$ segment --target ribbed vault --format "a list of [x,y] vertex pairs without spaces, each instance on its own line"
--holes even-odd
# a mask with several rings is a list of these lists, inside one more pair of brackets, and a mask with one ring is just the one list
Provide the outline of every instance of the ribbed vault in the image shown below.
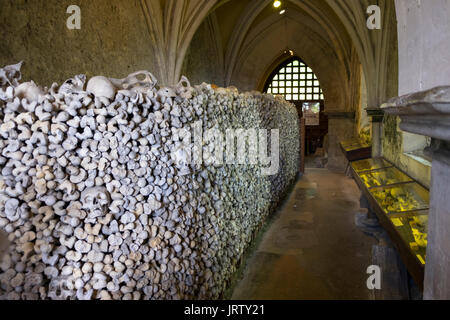
[[[322,83],[334,83],[338,86],[344,86],[343,91],[353,85],[354,63],[361,63],[367,86],[368,105],[375,108],[388,97],[396,94],[396,88],[389,87],[387,83],[396,83],[388,80],[397,78],[397,65],[388,62],[390,52],[396,52],[395,4],[393,0],[365,0],[351,1],[329,0],[286,0],[282,2],[288,7],[289,23],[292,28],[297,23],[296,33],[310,33],[304,36],[293,35],[293,41],[303,40],[310,50],[321,51],[321,58],[329,62],[318,65],[319,61],[308,61],[320,77]],[[148,19],[149,29],[159,47],[158,57],[163,81],[170,84],[177,82],[181,74],[182,66],[191,41],[200,24],[213,16],[218,21],[215,36],[222,41],[220,46],[224,51],[217,53],[223,57],[223,76],[225,85],[230,85],[237,77],[236,72],[241,73],[241,67],[247,56],[252,55],[252,49],[260,48],[264,42],[266,50],[271,44],[268,39],[273,39],[274,33],[266,28],[280,31],[283,20],[275,17],[278,13],[271,7],[272,0],[163,0],[159,1],[141,0],[144,10],[148,10],[152,19]],[[381,7],[383,23],[382,30],[369,30],[366,25],[367,17],[366,12],[368,5],[376,4]],[[280,46],[277,51],[271,50],[272,57],[265,53],[265,59],[253,74],[246,76],[256,78],[254,90],[260,81],[259,77],[264,74],[261,70],[268,66],[280,56]],[[325,95],[332,96],[329,100],[331,108],[341,107],[347,103],[346,109],[354,107],[349,105],[348,97],[333,98],[333,89],[324,87]],[[304,50],[298,50],[297,54],[306,60],[312,60]],[[256,30],[262,31],[267,37],[256,35]],[[330,72],[329,65],[333,65],[334,71]],[[315,44],[317,48],[313,49],[311,44]]]
[[[291,49],[311,67],[319,78],[325,97],[325,110],[329,112],[356,112],[357,118],[356,124],[365,114],[364,108],[376,109],[389,98],[398,94],[398,56],[395,5],[394,0],[356,0],[352,1],[330,0],[282,0],[286,14],[282,17],[272,6],[272,0],[230,0],[216,2],[204,20],[216,21],[214,30],[210,29],[210,37],[221,43],[214,48],[224,48],[209,56],[198,52],[208,42],[205,38],[195,37],[191,47],[196,51],[196,57],[206,61],[209,65],[213,63],[210,56],[222,56],[223,64],[217,64],[211,71],[198,74],[193,78],[207,80],[222,78],[217,84],[233,85],[243,90],[262,89],[261,85],[276,66],[275,62],[282,62],[284,58],[282,54],[287,48]],[[332,125],[340,131],[329,129],[333,134],[332,149],[338,150],[337,141],[358,130],[353,123],[343,127],[337,123]],[[381,30],[370,30],[367,26],[368,15],[367,10],[370,5],[378,5],[381,10]],[[374,156],[381,155],[380,132],[380,124],[375,122],[372,126]],[[190,76],[199,72],[185,63],[183,70]]]
[[289,47],[311,67],[318,77],[324,91],[326,108],[330,110],[347,110],[351,108],[349,95],[351,91],[349,80],[350,75],[346,67],[339,59],[334,49],[323,35],[320,29],[313,20],[302,12],[295,10],[290,10],[284,17],[275,13],[252,28],[245,40],[241,45],[240,53],[234,64],[234,68],[229,83],[245,90],[260,89],[263,82],[275,59],[277,59],[285,48]]

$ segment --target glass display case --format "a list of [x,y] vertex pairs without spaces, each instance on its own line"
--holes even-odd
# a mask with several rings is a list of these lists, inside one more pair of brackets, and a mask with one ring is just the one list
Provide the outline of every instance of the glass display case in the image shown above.
[[373,159],[368,159],[352,162],[351,167],[358,173],[366,171],[371,171],[373,170],[387,168],[392,167],[392,164],[381,158],[371,158]]
[[345,144],[345,142],[343,143],[341,143],[342,148],[347,152],[356,150],[361,149],[369,148],[372,147],[368,144],[364,143],[362,143],[356,140],[354,143]]
[[369,210],[376,214],[380,223],[386,230],[398,251],[409,272],[418,285],[423,289],[423,283],[426,258],[428,227],[428,216],[430,196],[427,189],[383,158],[375,158],[352,162],[351,166],[353,175],[369,205]]
[[420,264],[425,265],[426,259],[427,238],[428,230],[428,215],[416,214],[403,217],[391,217],[390,219],[394,226],[397,231],[402,239],[408,246],[413,255],[419,260]]
[[371,145],[362,142],[356,139],[352,140],[344,141],[340,142],[340,146],[342,150],[348,161],[351,161],[349,162],[365,159],[367,159],[371,157],[372,149]]
[[393,213],[398,213],[412,211],[424,210],[429,209],[429,191],[427,190],[417,183],[413,182],[395,186],[387,187],[377,187],[369,190],[375,199],[386,214]]
[[413,182],[411,178],[398,169],[394,167],[382,169],[375,169],[377,170],[363,172],[359,174],[361,179],[367,188],[371,188],[381,186],[388,186],[400,183]]
[[353,140],[348,140],[340,142],[341,146],[345,148],[351,146],[355,145],[360,144],[359,140],[355,139],[351,139]]

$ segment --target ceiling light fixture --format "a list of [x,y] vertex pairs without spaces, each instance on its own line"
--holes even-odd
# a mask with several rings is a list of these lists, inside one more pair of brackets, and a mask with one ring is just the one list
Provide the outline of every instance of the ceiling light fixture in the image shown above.
[[280,11],[280,15],[282,15],[287,11],[284,9]]
[[279,8],[281,5],[282,4],[281,1],[277,0],[275,1],[274,1],[273,5],[275,8]]

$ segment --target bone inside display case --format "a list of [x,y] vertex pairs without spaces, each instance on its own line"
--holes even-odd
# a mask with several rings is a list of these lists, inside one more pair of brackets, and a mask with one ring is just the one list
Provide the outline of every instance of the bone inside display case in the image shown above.
[[425,265],[426,255],[427,242],[428,228],[428,213],[427,209],[422,211],[417,211],[412,214],[407,215],[403,215],[396,217],[391,215],[390,219],[403,241],[408,244],[410,249],[422,265]]
[[392,164],[391,164],[387,161],[381,158],[373,158],[369,159],[366,159],[358,161],[352,162],[351,166],[357,173],[379,169],[392,167]]
[[383,186],[371,189],[370,191],[386,214],[397,213],[429,209],[429,192],[419,184],[414,182],[393,186]]
[[414,264],[423,270],[426,260],[426,255],[428,228],[428,214],[430,198],[428,190],[418,183],[412,178],[397,168],[388,161],[383,158],[373,158],[352,162],[351,167],[355,178],[366,197],[372,198],[371,203],[373,204],[372,208],[379,217],[381,222],[388,222],[382,225],[395,234],[393,241],[401,242],[401,247],[406,248],[408,252],[409,260],[413,257]]
[[354,140],[342,141],[341,144],[342,148],[347,152],[365,148],[369,148],[372,146],[368,144],[357,139],[352,139]]
[[361,172],[360,176],[366,186],[370,188],[381,186],[388,186],[400,183],[409,182],[413,182],[413,180],[401,171],[394,167],[389,168],[377,169],[367,172]]

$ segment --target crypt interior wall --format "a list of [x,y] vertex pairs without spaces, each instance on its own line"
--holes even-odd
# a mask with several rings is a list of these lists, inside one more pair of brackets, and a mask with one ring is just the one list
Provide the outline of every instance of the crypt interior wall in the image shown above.
[[65,13],[67,8],[74,1],[43,1],[3,0],[0,12],[0,66],[16,63],[23,60],[25,63],[22,69],[24,81],[32,79],[40,85],[49,87],[53,81],[60,83],[77,74],[85,74],[89,77],[97,75],[103,75],[111,77],[122,78],[135,71],[143,69],[151,71],[155,69],[152,43],[141,4],[140,0],[127,0],[127,5],[123,5],[123,0],[108,0],[82,1],[81,30],[69,30],[65,24],[70,14]]

